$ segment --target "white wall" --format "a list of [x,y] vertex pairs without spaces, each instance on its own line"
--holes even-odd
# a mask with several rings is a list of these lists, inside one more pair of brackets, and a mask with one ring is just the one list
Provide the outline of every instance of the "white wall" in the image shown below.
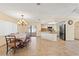
[[[66,21],[58,23],[58,26],[62,24],[66,24],[66,40],[74,40],[74,19],[72,18],[73,19],[70,18]],[[70,20],[73,20],[73,24],[71,25],[68,24],[69,19]],[[60,31],[59,29],[58,31]],[[59,35],[58,34],[58,36],[59,36]]]
[[71,25],[68,24],[68,19],[66,22],[66,40],[74,40],[74,22],[73,20],[73,24]]
[[74,23],[74,39],[79,39],[79,18],[75,20]]
[[12,33],[16,33],[17,31],[17,24],[6,21],[0,20],[0,35],[6,35]]

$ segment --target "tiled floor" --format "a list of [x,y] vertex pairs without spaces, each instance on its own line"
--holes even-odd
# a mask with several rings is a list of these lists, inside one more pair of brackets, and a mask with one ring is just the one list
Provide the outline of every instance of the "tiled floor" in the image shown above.
[[[21,49],[17,49],[16,53],[14,54],[10,53],[9,55],[22,56],[78,56],[79,54],[79,41],[78,40],[68,41],[64,41],[60,40],[56,41],[51,41],[47,40],[34,37],[32,37],[31,41],[28,47],[25,47]],[[4,46],[5,47],[1,47],[0,50],[0,55],[5,55],[6,47]]]

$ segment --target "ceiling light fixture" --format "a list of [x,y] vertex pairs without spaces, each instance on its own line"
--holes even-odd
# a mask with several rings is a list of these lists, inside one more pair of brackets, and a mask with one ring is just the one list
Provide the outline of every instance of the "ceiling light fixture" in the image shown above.
[[27,23],[24,19],[24,15],[22,14],[21,16],[22,18],[18,20],[17,24],[18,22],[18,24],[23,26],[26,25],[27,25]]

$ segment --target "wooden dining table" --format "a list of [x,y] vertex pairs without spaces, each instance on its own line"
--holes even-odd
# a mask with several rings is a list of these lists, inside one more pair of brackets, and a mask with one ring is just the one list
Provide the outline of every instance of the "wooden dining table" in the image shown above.
[[19,34],[15,34],[16,39],[19,39],[23,41],[26,39],[27,33],[17,33]]
[[[17,48],[21,48],[25,47],[30,40],[29,39],[30,36],[29,33],[11,33],[10,35],[6,35],[5,38],[6,38],[7,50],[8,52],[8,46],[10,45],[8,45],[10,42],[11,46],[12,47],[14,48],[14,54],[15,52],[16,47]],[[9,39],[9,43],[8,42]]]
[[[14,35],[16,39],[14,39],[14,43],[16,47],[16,41],[19,40],[22,42],[24,42],[26,39],[26,37],[30,37],[29,33],[14,33],[10,35]],[[14,37],[8,37],[12,39]]]

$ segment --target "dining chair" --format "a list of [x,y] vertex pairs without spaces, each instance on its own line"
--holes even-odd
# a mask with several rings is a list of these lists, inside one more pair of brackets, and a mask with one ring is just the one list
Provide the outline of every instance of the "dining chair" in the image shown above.
[[8,52],[12,49],[15,54],[16,51],[16,47],[17,49],[19,44],[20,45],[21,44],[21,40],[17,40],[15,36],[13,35],[7,35],[5,36],[6,42],[6,48],[7,46],[6,54],[8,54]]
[[26,36],[26,37],[23,43],[24,46],[27,46],[31,40],[31,37],[30,36]]

